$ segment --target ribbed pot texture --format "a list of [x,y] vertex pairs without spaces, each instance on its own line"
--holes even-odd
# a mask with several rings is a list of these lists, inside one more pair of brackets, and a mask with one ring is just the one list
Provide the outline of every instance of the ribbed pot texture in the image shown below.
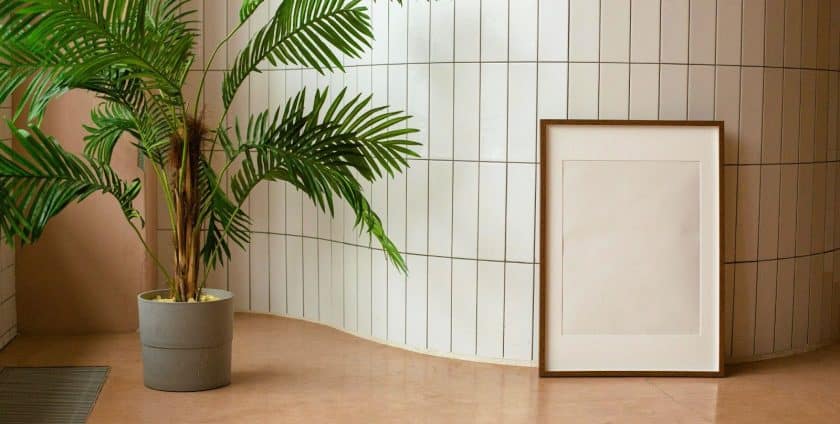
[[233,294],[227,291],[214,289],[204,289],[201,293],[217,297],[215,301],[196,303],[169,303],[153,301],[157,296],[168,297],[168,290],[149,291],[138,295],[138,306],[145,386],[157,390],[178,392],[209,390],[230,384],[231,364],[231,347],[233,332]]

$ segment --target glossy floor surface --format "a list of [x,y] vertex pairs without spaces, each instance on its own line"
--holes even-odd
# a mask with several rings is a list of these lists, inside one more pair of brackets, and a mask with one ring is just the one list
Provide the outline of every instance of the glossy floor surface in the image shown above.
[[439,423],[500,422],[601,423],[647,422],[680,423],[724,422],[739,423],[840,423],[840,345],[795,357],[732,367],[728,379],[640,378],[538,379],[535,369],[471,363],[416,354],[370,342],[319,325],[288,319],[257,315],[237,315],[235,329],[232,386],[200,393],[164,393],[143,388],[138,336],[134,334],[63,337],[19,337],[0,353],[0,366],[69,365],[108,365],[113,368],[90,419],[95,423],[289,423],[416,422]]

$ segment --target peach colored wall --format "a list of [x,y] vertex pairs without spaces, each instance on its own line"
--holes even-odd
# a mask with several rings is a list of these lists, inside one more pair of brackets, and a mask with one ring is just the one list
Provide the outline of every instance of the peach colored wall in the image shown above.
[[[136,294],[151,286],[155,275],[141,245],[112,197],[93,195],[80,204],[73,204],[50,222],[43,236],[36,244],[20,248],[16,253],[18,331],[25,334],[79,334],[83,333],[133,331],[137,328]],[[82,125],[89,122],[89,110],[99,102],[92,95],[80,92],[68,94],[51,105],[42,127],[45,133],[54,136],[67,149],[78,154],[82,150],[84,133]],[[114,154],[113,167],[126,179],[144,176],[137,164],[137,150],[128,143],[123,143]],[[135,201],[135,206],[143,212],[155,197],[142,195]]]

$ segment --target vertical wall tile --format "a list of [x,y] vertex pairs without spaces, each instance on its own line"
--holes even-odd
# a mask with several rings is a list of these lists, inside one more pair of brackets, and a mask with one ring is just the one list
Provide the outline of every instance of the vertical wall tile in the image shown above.
[[394,64],[405,63],[407,60],[408,38],[408,24],[407,20],[408,14],[408,9],[402,5],[394,2],[388,2],[388,63]]
[[453,298],[452,273],[452,258],[428,257],[428,349],[437,352],[449,352],[453,349],[451,345],[452,325],[452,302]]
[[505,267],[505,282],[504,291],[505,295],[504,316],[504,357],[506,358],[524,361],[530,359],[532,346],[532,328],[534,309],[532,308],[534,280],[533,264],[509,263]]
[[508,164],[507,179],[507,193],[506,242],[506,259],[510,261],[531,262],[534,258],[535,226],[536,166],[528,164]]
[[425,254],[428,252],[427,242],[429,231],[429,216],[430,212],[428,207],[429,193],[429,161],[412,161],[411,166],[407,171],[407,204],[411,206],[407,208],[406,229],[406,251],[410,253]]
[[508,11],[509,9],[508,0],[482,0],[480,5],[481,17],[480,28],[481,36],[481,57],[482,61],[503,61],[508,59],[508,30],[509,26],[508,17]]
[[507,158],[507,108],[508,92],[507,83],[508,79],[507,64],[499,63],[482,63],[481,68],[480,99],[480,134],[479,155],[481,160],[492,160],[501,161]]
[[373,306],[372,301],[373,297],[372,286],[372,266],[371,249],[360,247],[357,251],[357,279],[358,283],[357,288],[357,332],[363,336],[372,337],[372,318]]
[[439,0],[431,3],[430,20],[430,59],[434,62],[451,61],[454,59],[455,33],[455,17],[454,12],[455,0]]
[[479,147],[479,139],[480,75],[480,65],[472,63],[456,63],[454,68],[455,74],[454,85],[454,122],[459,123],[455,125],[454,142],[454,159],[474,160],[478,159]]
[[785,15],[785,0],[765,0],[764,44],[764,65],[769,66],[782,66],[784,62]]
[[407,9],[408,19],[408,46],[407,59],[409,63],[424,62],[430,61],[430,14],[431,2],[407,2],[402,6]]
[[[319,296],[320,282],[319,275],[321,270],[318,268],[327,268],[327,273],[333,264],[329,263],[329,256],[321,258],[319,248],[321,243],[330,243],[309,238],[303,238],[303,264],[302,268],[303,272],[302,306],[303,317],[312,320],[318,320],[321,316],[320,301]],[[327,323],[334,325],[334,321],[330,320]],[[321,262],[326,259],[325,263],[321,265]]]
[[666,63],[687,63],[688,58],[689,0],[662,0],[661,7],[661,50],[660,61]]
[[825,163],[818,163],[813,166],[814,171],[813,176],[813,186],[811,232],[811,241],[810,252],[814,253],[825,251],[825,236],[826,194],[826,182],[827,168]]
[[408,127],[418,129],[420,132],[410,135],[411,139],[421,144],[415,149],[422,159],[428,157],[429,147],[430,91],[430,69],[429,65],[421,64],[423,65],[410,64],[407,68],[407,79],[408,83],[407,104],[406,113],[412,117],[407,123]]
[[478,210],[479,202],[478,167],[475,163],[455,162],[453,177],[453,226],[452,253],[454,257],[473,258],[477,256]]
[[505,255],[506,186],[507,165],[499,163],[480,163],[479,168],[478,243],[478,259],[504,260]]
[[269,235],[269,244],[270,265],[269,268],[269,312],[276,314],[286,314],[287,310],[287,289],[286,285],[287,281],[287,275],[286,262],[287,258],[286,249],[286,235]]
[[404,174],[396,174],[393,178],[388,181],[388,194],[387,198],[388,212],[387,231],[389,236],[399,251],[405,251],[406,233],[406,210],[407,206],[406,189],[407,176]]
[[408,345],[418,349],[427,349],[427,318],[429,315],[427,308],[428,303],[428,278],[427,256],[407,255],[406,260],[409,271],[406,284],[406,342]]
[[690,33],[690,42],[689,47],[690,63],[703,64],[711,64],[715,63],[715,47],[716,11],[717,7],[716,2],[706,1],[692,1],[690,4],[690,17],[689,21]]
[[778,254],[779,257],[791,257],[796,255],[796,235],[798,184],[798,165],[781,165],[781,172],[780,200]]
[[814,118],[814,157],[816,161],[825,161],[827,158],[828,142],[827,137],[828,105],[829,107],[828,94],[829,87],[828,80],[828,73],[824,72],[818,72],[816,76],[815,102],[816,110]]
[[723,308],[724,306],[723,317],[723,327],[722,336],[724,340],[723,353],[726,360],[732,357],[732,343],[734,339],[733,330],[733,321],[734,309],[733,304],[734,300],[735,280],[735,270],[736,264],[726,263],[724,266]]
[[738,163],[759,163],[761,158],[763,83],[763,68],[743,68],[741,72],[741,88],[739,138],[739,146]]
[[388,63],[389,35],[388,29],[389,25],[388,16],[389,18],[389,2],[383,2],[373,1],[370,6],[371,24],[374,35],[374,39],[371,50],[372,64],[381,64]]
[[733,307],[734,311],[733,320],[733,331],[732,354],[733,358],[740,358],[752,356],[754,352],[755,328],[756,282],[757,265],[754,261],[750,263],[735,264],[735,278]]
[[655,64],[630,64],[630,112],[629,114],[631,119],[657,119],[659,111],[659,65]]
[[725,121],[725,134],[724,159],[725,163],[730,164],[737,163],[738,146],[739,122],[740,68],[719,66],[716,71],[715,114],[716,119]]
[[782,139],[781,158],[783,162],[796,162],[799,154],[799,113],[801,82],[801,72],[798,70],[793,70],[785,69],[783,76],[783,85],[782,126]]
[[388,267],[388,286],[387,290],[388,308],[388,323],[387,338],[389,342],[406,343],[406,277],[389,262]]
[[433,159],[453,159],[454,111],[454,64],[430,64],[429,97],[429,134],[428,147],[429,157]]
[[597,118],[598,112],[598,105],[599,65],[587,63],[573,63],[569,65],[569,83],[568,88],[569,92],[568,109],[569,118],[573,118],[590,119]]
[[821,317],[822,295],[823,282],[822,279],[823,275],[824,259],[823,255],[816,255],[811,258],[811,266],[807,292],[808,293],[807,330],[807,345],[814,345],[819,344],[821,340],[821,328],[822,322]]
[[766,68],[764,72],[763,106],[762,113],[762,162],[777,163],[781,161],[782,116],[782,110],[783,100],[782,96],[783,88],[783,71],[780,69],[774,69]]
[[801,90],[801,102],[799,108],[799,161],[814,161],[815,109],[816,85],[816,78],[815,71],[802,71]]
[[777,258],[778,251],[778,247],[780,208],[780,203],[779,199],[780,193],[781,169],[780,165],[765,165],[761,167],[759,221],[758,246],[758,260],[764,260]]
[[742,7],[742,0],[725,1],[718,2],[717,9],[717,40],[716,55],[718,64],[731,65],[737,65],[741,63],[741,49],[742,39],[741,35]]
[[816,68],[817,62],[818,21],[819,20],[818,13],[818,4],[820,0],[803,0],[802,19],[802,67],[811,68]]
[[567,117],[567,85],[568,65],[563,63],[540,63],[538,66],[538,84],[537,88],[538,106],[538,117],[541,119],[558,119]]
[[764,65],[765,31],[764,27],[766,14],[765,0],[742,0],[742,65],[748,65],[759,66]]
[[229,278],[229,290],[235,294],[234,303],[235,310],[240,311],[248,311],[250,307],[250,274],[249,251],[250,246],[246,246],[244,250],[235,245],[231,250],[231,258],[227,265]]
[[764,262],[759,262],[757,266],[757,279],[755,319],[755,355],[762,355],[770,353],[774,351],[775,306],[777,285],[777,261],[768,261]]
[[796,252],[797,256],[810,254],[811,242],[811,228],[812,216],[813,194],[813,172],[814,168],[813,164],[799,164],[798,169],[797,200]]
[[364,249],[348,245],[342,246],[344,253],[343,269],[344,273],[343,284],[344,282],[343,293],[344,330],[354,332],[358,331],[358,278],[357,260],[358,250]]
[[388,266],[384,254],[380,251],[372,251],[372,333],[373,337],[379,340],[387,340],[388,336],[388,318],[389,320],[388,305],[389,301],[388,294]]
[[509,68],[509,77],[507,117],[508,123],[507,160],[511,161],[532,162],[536,161],[537,121],[537,65],[532,63],[510,63]]
[[760,166],[740,166],[738,173],[737,217],[736,240],[736,261],[756,260],[758,242],[760,185]]
[[686,118],[687,114],[687,91],[688,87],[687,80],[687,65],[661,65],[660,76],[660,92],[669,94],[660,96],[660,110],[659,115],[660,119],[672,119],[681,120]]
[[626,0],[603,0],[601,6],[601,15],[600,19],[601,31],[600,60],[607,62],[628,61],[629,57],[630,39],[630,2]]
[[569,0],[569,61],[579,61],[594,62],[598,60],[598,55],[600,38],[599,35],[600,21],[599,17],[600,11],[600,2],[595,2],[587,0]]
[[660,13],[661,9],[660,0],[631,0],[631,39],[630,56],[632,62],[659,62],[660,58]]
[[694,120],[710,120],[714,119],[715,111],[715,67],[710,65],[690,65],[688,71],[688,118]]
[[792,339],[792,348],[795,349],[805,347],[807,343],[808,323],[809,306],[810,302],[809,297],[811,266],[812,257],[797,257],[795,261],[793,304]]
[[471,260],[453,259],[452,264],[452,353],[464,355],[476,355],[477,324],[476,319],[477,297],[477,261]]
[[476,349],[478,357],[493,358],[503,358],[503,334],[505,283],[505,273],[504,264],[499,262],[490,262],[478,261],[478,280],[476,293],[477,305],[477,323]]
[[599,119],[627,119],[629,112],[629,92],[630,88],[629,73],[629,65],[625,64],[601,64],[600,68],[599,107]]
[[795,264],[796,259],[781,259],[778,264],[778,268],[774,328],[774,351],[784,351],[792,348],[792,335],[794,288]]
[[733,166],[728,166],[723,169],[724,175],[723,179],[724,201],[724,260],[727,262],[733,262],[735,257],[736,231],[737,192],[738,186],[738,168]]
[[539,20],[538,24],[540,40],[554,40],[551,43],[541,42],[538,47],[538,56],[540,61],[563,61],[568,58],[569,30],[569,0],[539,0]]
[[800,63],[801,59],[802,27],[802,0],[786,0],[785,4],[784,41],[784,66],[789,67],[798,67]]
[[270,272],[269,239],[269,235],[264,233],[254,233],[252,237],[250,248],[250,277],[251,283],[249,292],[250,300],[250,311],[265,313],[269,312]]
[[481,7],[481,0],[459,0],[454,2],[455,24],[454,28],[455,42],[455,61],[475,61],[480,59],[481,43],[481,15],[480,11]]
[[286,251],[287,255],[286,265],[287,265],[287,312],[291,317],[303,317],[303,238],[290,236],[287,239]]
[[329,242],[330,254],[332,263],[330,269],[331,275],[330,280],[331,284],[330,291],[330,295],[329,316],[331,317],[330,324],[337,328],[344,328],[344,307],[346,294],[344,290],[344,262],[343,245],[335,242]]
[[453,163],[446,162],[429,161],[429,168],[429,243],[429,255],[448,256],[452,255],[453,213]]
[[536,61],[537,57],[538,35],[538,28],[539,0],[517,0],[510,1],[509,10],[509,61]]

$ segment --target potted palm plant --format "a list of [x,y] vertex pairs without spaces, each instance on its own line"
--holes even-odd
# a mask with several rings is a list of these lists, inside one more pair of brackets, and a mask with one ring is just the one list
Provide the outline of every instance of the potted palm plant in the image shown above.
[[[112,196],[165,278],[169,289],[140,294],[138,298],[145,384],[154,389],[184,391],[209,389],[229,384],[233,312],[231,292],[204,288],[210,272],[230,259],[230,249],[249,243],[249,218],[241,207],[257,184],[266,181],[283,181],[303,192],[323,210],[332,213],[335,200],[345,201],[356,214],[356,227],[376,238],[391,261],[405,272],[405,263],[363,194],[362,183],[404,171],[416,143],[406,138],[415,130],[406,127],[406,114],[371,104],[371,97],[349,96],[343,91],[332,97],[319,90],[309,99],[303,90],[281,106],[249,117],[246,122],[227,124],[230,107],[241,85],[264,61],[310,67],[320,72],[343,70],[339,56],[359,57],[373,40],[369,12],[356,0],[283,0],[265,25],[254,34],[224,76],[220,99],[202,99],[208,72],[222,47],[244,27],[263,0],[243,0],[238,25],[217,45],[203,67],[200,86],[194,99],[185,95],[185,81],[196,57],[193,52],[198,31],[184,0],[2,0],[0,8],[0,102],[16,93],[15,120],[9,122],[17,147],[16,151],[0,143],[0,232],[6,242],[34,243],[50,220],[70,204],[97,192]],[[109,165],[114,147],[128,141],[135,145],[160,184],[173,232],[174,258],[161,258],[148,246],[140,230],[145,220],[132,204],[141,191],[141,180],[126,181]],[[50,101],[74,89],[94,92],[103,102],[91,112],[83,155],[73,155],[38,127]],[[219,101],[224,111],[218,122],[207,122],[201,104]],[[213,168],[213,155],[221,155],[223,166]],[[162,263],[172,261],[171,273]]]

